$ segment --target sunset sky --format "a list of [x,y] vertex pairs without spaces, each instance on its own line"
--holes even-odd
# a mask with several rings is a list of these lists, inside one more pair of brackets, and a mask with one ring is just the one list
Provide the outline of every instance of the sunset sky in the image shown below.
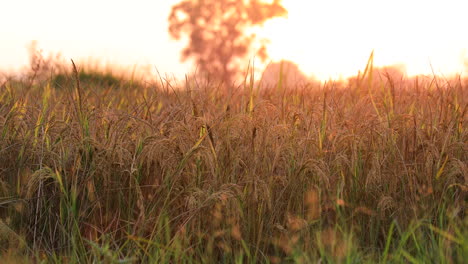
[[[337,0],[318,1],[304,0],[284,0],[283,4],[289,11],[288,18],[275,19],[265,24],[265,28],[258,30],[259,35],[271,39],[269,49],[272,60],[287,59],[296,62],[305,73],[320,79],[348,77],[364,67],[371,50],[375,51],[375,65],[405,65],[408,74],[430,74],[432,70],[447,75],[461,73],[468,74],[468,23],[466,19],[468,12],[468,0],[425,1]],[[61,0],[15,0],[0,2],[0,70],[18,69],[28,63],[27,45],[33,40],[38,40],[38,46],[46,53],[61,53],[65,59],[72,58],[76,60],[90,58],[99,59],[106,63],[116,63],[120,65],[152,65],[161,72],[181,77],[191,69],[191,64],[179,62],[179,52],[185,43],[171,40],[167,32],[167,19],[171,6],[180,0],[136,0],[130,1],[108,0],[83,0],[79,1]]]

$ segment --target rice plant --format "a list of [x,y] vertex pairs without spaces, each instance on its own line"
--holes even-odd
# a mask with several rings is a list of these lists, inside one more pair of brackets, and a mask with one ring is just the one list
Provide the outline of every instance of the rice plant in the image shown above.
[[273,89],[259,87],[253,76],[238,87],[189,77],[184,83],[132,81],[131,88],[125,80],[98,83],[84,80],[79,69],[34,82],[10,79],[0,86],[0,255],[3,263],[273,263],[409,263],[461,263],[468,258],[468,237],[466,203],[468,173],[467,82],[461,79],[445,79],[438,76],[420,77],[396,81],[374,70],[371,59],[364,73],[346,83],[334,82],[286,87],[281,82]]

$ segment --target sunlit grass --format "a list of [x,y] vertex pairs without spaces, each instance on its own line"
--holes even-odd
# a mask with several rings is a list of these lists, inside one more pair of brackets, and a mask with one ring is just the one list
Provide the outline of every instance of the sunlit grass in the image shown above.
[[247,78],[241,86],[234,87],[192,79],[177,87],[163,80],[158,84],[120,81],[107,82],[108,77],[94,73],[93,78],[83,78],[79,70],[34,81],[9,79],[0,88],[0,255],[5,262],[102,263],[200,263],[223,262],[233,263],[334,262],[361,263],[461,263],[468,258],[468,238],[466,211],[468,134],[466,129],[467,83],[462,80],[445,80],[436,76],[407,80],[396,80],[374,71],[371,59],[365,72],[347,84],[330,82],[320,85],[286,87],[280,83],[273,89],[258,88],[253,78]]

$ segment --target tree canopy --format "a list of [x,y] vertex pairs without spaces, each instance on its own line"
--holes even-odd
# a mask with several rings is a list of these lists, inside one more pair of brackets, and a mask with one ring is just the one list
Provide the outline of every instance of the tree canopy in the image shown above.
[[230,83],[240,71],[240,63],[244,63],[247,55],[255,55],[264,61],[267,57],[266,47],[263,42],[254,54],[252,48],[256,38],[255,34],[249,33],[248,29],[262,24],[269,19],[286,15],[287,11],[282,5],[280,0],[274,0],[267,3],[261,0],[184,0],[172,7],[169,17],[169,32],[172,37],[178,40],[187,35],[189,42],[182,52],[181,60],[193,59],[200,71]]

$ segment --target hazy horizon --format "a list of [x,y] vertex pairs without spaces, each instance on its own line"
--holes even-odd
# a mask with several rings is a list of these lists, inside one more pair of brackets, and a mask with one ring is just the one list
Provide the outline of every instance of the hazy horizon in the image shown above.
[[[374,66],[402,66],[409,75],[434,73],[448,75],[468,73],[468,36],[463,35],[463,8],[468,5],[461,1],[415,1],[408,3],[401,1],[388,2],[382,1],[328,1],[324,3],[284,0],[283,3],[289,12],[288,17],[268,21],[264,27],[255,30],[258,35],[269,39],[270,61],[288,60],[297,64],[303,73],[321,80],[351,76],[364,68],[372,49],[375,53]],[[162,1],[158,4],[153,1],[140,0],[129,3],[125,1],[105,1],[95,2],[86,0],[77,5],[70,1],[47,0],[39,2],[28,0],[20,0],[0,4],[5,13],[0,19],[0,23],[11,26],[0,28],[0,71],[20,69],[28,64],[28,46],[34,39],[45,54],[61,54],[64,59],[100,61],[105,64],[131,67],[149,65],[163,72],[180,78],[195,68],[189,63],[180,63],[180,51],[187,42],[171,40],[167,31],[168,24],[167,19],[172,5],[177,4],[179,0]],[[267,64],[256,64],[263,68]]]

